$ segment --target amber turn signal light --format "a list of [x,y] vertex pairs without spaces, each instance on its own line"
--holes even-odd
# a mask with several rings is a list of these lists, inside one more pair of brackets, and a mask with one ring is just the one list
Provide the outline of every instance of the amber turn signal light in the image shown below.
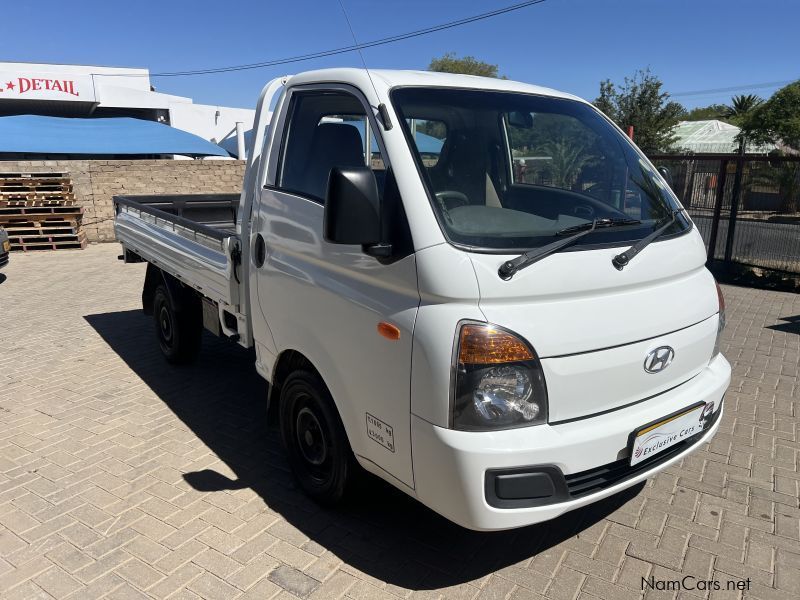
[[399,340],[401,335],[400,329],[396,326],[390,323],[386,322],[379,322],[377,326],[377,330],[380,335],[385,338],[391,340]]
[[534,355],[525,343],[512,334],[490,325],[472,324],[466,324],[461,327],[459,346],[458,362],[465,364],[495,364],[534,360]]

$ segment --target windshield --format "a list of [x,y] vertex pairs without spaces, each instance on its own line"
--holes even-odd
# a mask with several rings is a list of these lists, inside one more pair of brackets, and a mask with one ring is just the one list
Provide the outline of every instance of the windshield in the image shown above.
[[[520,251],[552,243],[564,229],[602,219],[627,220],[628,224],[599,229],[584,237],[574,247],[599,244],[621,245],[644,238],[679,205],[652,167],[615,127],[588,105],[578,101],[516,93],[457,89],[399,88],[392,91],[392,99],[432,199],[438,219],[449,241],[478,249]],[[691,223],[681,214],[661,239],[686,231]]]

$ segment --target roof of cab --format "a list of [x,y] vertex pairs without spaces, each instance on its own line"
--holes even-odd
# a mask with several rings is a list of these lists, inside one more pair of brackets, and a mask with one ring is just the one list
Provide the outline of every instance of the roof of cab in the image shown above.
[[[426,71],[369,69],[369,74],[376,87],[383,87],[385,92],[394,87],[407,86],[446,87],[506,91],[541,95],[585,101],[579,97],[552,89],[510,80],[475,76],[471,75],[445,73]],[[286,85],[296,85],[325,82],[349,83],[367,91],[371,86],[366,70],[362,68],[336,68],[303,72],[290,78]]]

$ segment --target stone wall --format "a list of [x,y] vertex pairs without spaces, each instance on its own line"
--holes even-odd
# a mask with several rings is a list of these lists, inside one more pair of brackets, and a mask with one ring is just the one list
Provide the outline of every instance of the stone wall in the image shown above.
[[48,160],[43,161],[0,161],[0,173],[37,173],[56,172],[68,174],[71,178],[78,205],[84,208],[83,228],[90,242],[114,241],[112,195],[183,193],[240,193],[244,174],[244,161],[214,160],[72,160],[58,161]]

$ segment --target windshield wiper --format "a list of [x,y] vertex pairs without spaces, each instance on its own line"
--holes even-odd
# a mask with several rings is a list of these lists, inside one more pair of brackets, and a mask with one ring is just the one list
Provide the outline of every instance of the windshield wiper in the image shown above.
[[682,208],[672,210],[669,217],[665,220],[664,224],[660,226],[647,236],[636,243],[625,251],[613,257],[612,263],[615,268],[620,271],[638,254],[647,246],[665,232],[668,228],[674,224],[678,214],[685,210]]
[[498,274],[502,280],[509,280],[518,271],[573,243],[582,237],[594,231],[597,225],[597,220],[593,220],[591,223],[587,223],[582,226],[583,230],[568,237],[538,248],[528,251],[513,259],[505,262],[498,268]]
[[598,228],[632,225],[642,223],[638,219],[628,218],[604,218],[558,230],[555,235],[563,235],[574,234],[569,237],[535,249],[528,251],[514,259],[505,262],[498,268],[498,274],[503,280],[508,280],[518,271],[573,243]]
[[[640,220],[632,218],[606,218],[594,220],[595,228],[611,227],[640,224]],[[585,230],[592,227],[592,223],[588,222],[573,226],[572,226],[559,230],[555,235],[563,235]]]

